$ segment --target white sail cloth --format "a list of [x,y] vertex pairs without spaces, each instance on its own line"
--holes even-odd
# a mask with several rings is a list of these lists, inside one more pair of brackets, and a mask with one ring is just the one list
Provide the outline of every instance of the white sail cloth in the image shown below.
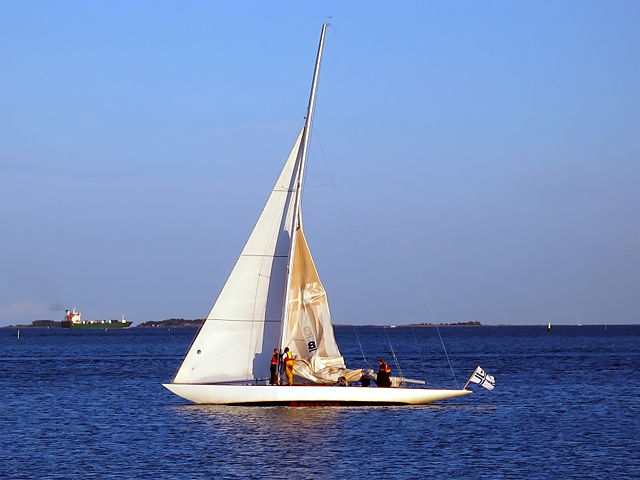
[[[304,136],[301,132],[254,228],[221,292],[188,351],[174,379],[174,383],[210,383],[268,379],[271,353],[277,346],[288,346],[297,359],[294,365],[294,374],[315,383],[335,383],[341,375],[352,381],[359,379],[361,370],[351,371],[346,368],[335,340],[326,293],[318,275],[301,226],[291,235],[294,223],[296,189],[300,187],[301,141]],[[285,295],[288,275],[289,295]],[[289,264],[290,253],[294,258]],[[288,301],[282,313],[286,297]],[[290,263],[291,272],[286,272]]]
[[284,299],[293,214],[293,196],[299,161],[299,153],[302,135],[301,131],[260,216],[221,292],[188,351],[174,379],[174,383],[207,383],[268,378],[271,353],[278,345],[281,331],[282,309]]
[[[363,370],[354,370],[332,365],[332,363],[339,363],[334,359],[321,358],[318,356],[314,356],[309,360],[295,360],[293,369],[294,375],[304,378],[314,383],[323,384],[333,384],[337,382],[340,377],[345,377],[346,381],[350,383],[358,381],[363,377]],[[339,357],[339,362],[344,364],[342,357]]]
[[359,380],[362,370],[351,371],[346,368],[335,339],[326,292],[321,282],[311,255],[302,227],[296,230],[295,237],[286,326],[283,342],[297,358],[294,363],[293,374],[316,383],[334,383],[343,375],[350,381]]

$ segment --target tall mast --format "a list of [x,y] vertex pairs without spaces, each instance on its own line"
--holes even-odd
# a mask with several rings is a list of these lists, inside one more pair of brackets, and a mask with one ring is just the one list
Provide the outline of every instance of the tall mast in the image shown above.
[[294,227],[299,228],[301,225],[301,206],[302,186],[307,157],[307,152],[309,141],[314,107],[318,80],[324,44],[325,32],[330,23],[323,24],[319,43],[311,89],[305,122],[302,141],[301,140],[300,161],[296,186],[296,193],[294,207]]
[[284,332],[286,332],[288,320],[287,317],[291,279],[293,264],[293,255],[295,248],[296,230],[301,227],[302,222],[301,215],[301,201],[304,172],[307,156],[307,149],[309,141],[312,117],[315,104],[316,91],[323,50],[325,34],[327,27],[331,24],[325,23],[322,28],[315,65],[312,83],[303,132],[300,149],[298,153],[299,163],[295,184],[294,207],[291,232],[291,238],[288,263],[287,268],[287,278],[284,303],[283,304],[280,344],[281,349],[284,348]]

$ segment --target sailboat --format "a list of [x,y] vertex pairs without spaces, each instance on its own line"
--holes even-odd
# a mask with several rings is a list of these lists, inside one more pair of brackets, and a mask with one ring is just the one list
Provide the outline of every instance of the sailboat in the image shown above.
[[[198,404],[259,405],[289,405],[293,406],[375,404],[423,404],[471,394],[471,390],[403,387],[410,380],[397,377],[392,378],[393,388],[355,386],[365,376],[375,377],[375,372],[347,368],[335,339],[326,292],[321,282],[304,233],[302,218],[301,199],[311,124],[326,30],[329,24],[324,24],[322,28],[304,125],[298,135],[283,168],[245,245],[210,312],[204,320],[171,383],[163,384],[169,391]],[[293,372],[297,381],[291,385],[269,385],[269,376],[272,353],[278,347],[281,353],[287,346],[294,357]]]

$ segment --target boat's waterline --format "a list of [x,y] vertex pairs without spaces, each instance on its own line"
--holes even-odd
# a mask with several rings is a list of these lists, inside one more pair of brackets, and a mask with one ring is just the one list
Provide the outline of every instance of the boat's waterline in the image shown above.
[[436,389],[418,388],[389,388],[350,386],[329,386],[305,385],[283,386],[255,385],[225,385],[168,383],[162,385],[175,394],[198,404],[255,405],[323,406],[352,405],[420,405],[472,394],[471,390]]

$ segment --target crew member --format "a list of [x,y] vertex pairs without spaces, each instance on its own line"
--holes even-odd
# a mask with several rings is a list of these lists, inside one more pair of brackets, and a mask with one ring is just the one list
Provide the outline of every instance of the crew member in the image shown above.
[[270,372],[271,376],[270,377],[270,385],[278,385],[278,366],[280,362],[280,356],[279,351],[276,347],[273,354],[271,359]]
[[294,360],[298,357],[291,353],[288,347],[285,347],[284,352],[285,372],[288,380],[288,384],[291,385],[293,384],[293,370]]
[[376,380],[377,385],[380,387],[391,387],[391,382],[390,378],[391,370],[388,365],[384,360],[385,359],[380,359],[378,363],[379,364],[379,368]]

